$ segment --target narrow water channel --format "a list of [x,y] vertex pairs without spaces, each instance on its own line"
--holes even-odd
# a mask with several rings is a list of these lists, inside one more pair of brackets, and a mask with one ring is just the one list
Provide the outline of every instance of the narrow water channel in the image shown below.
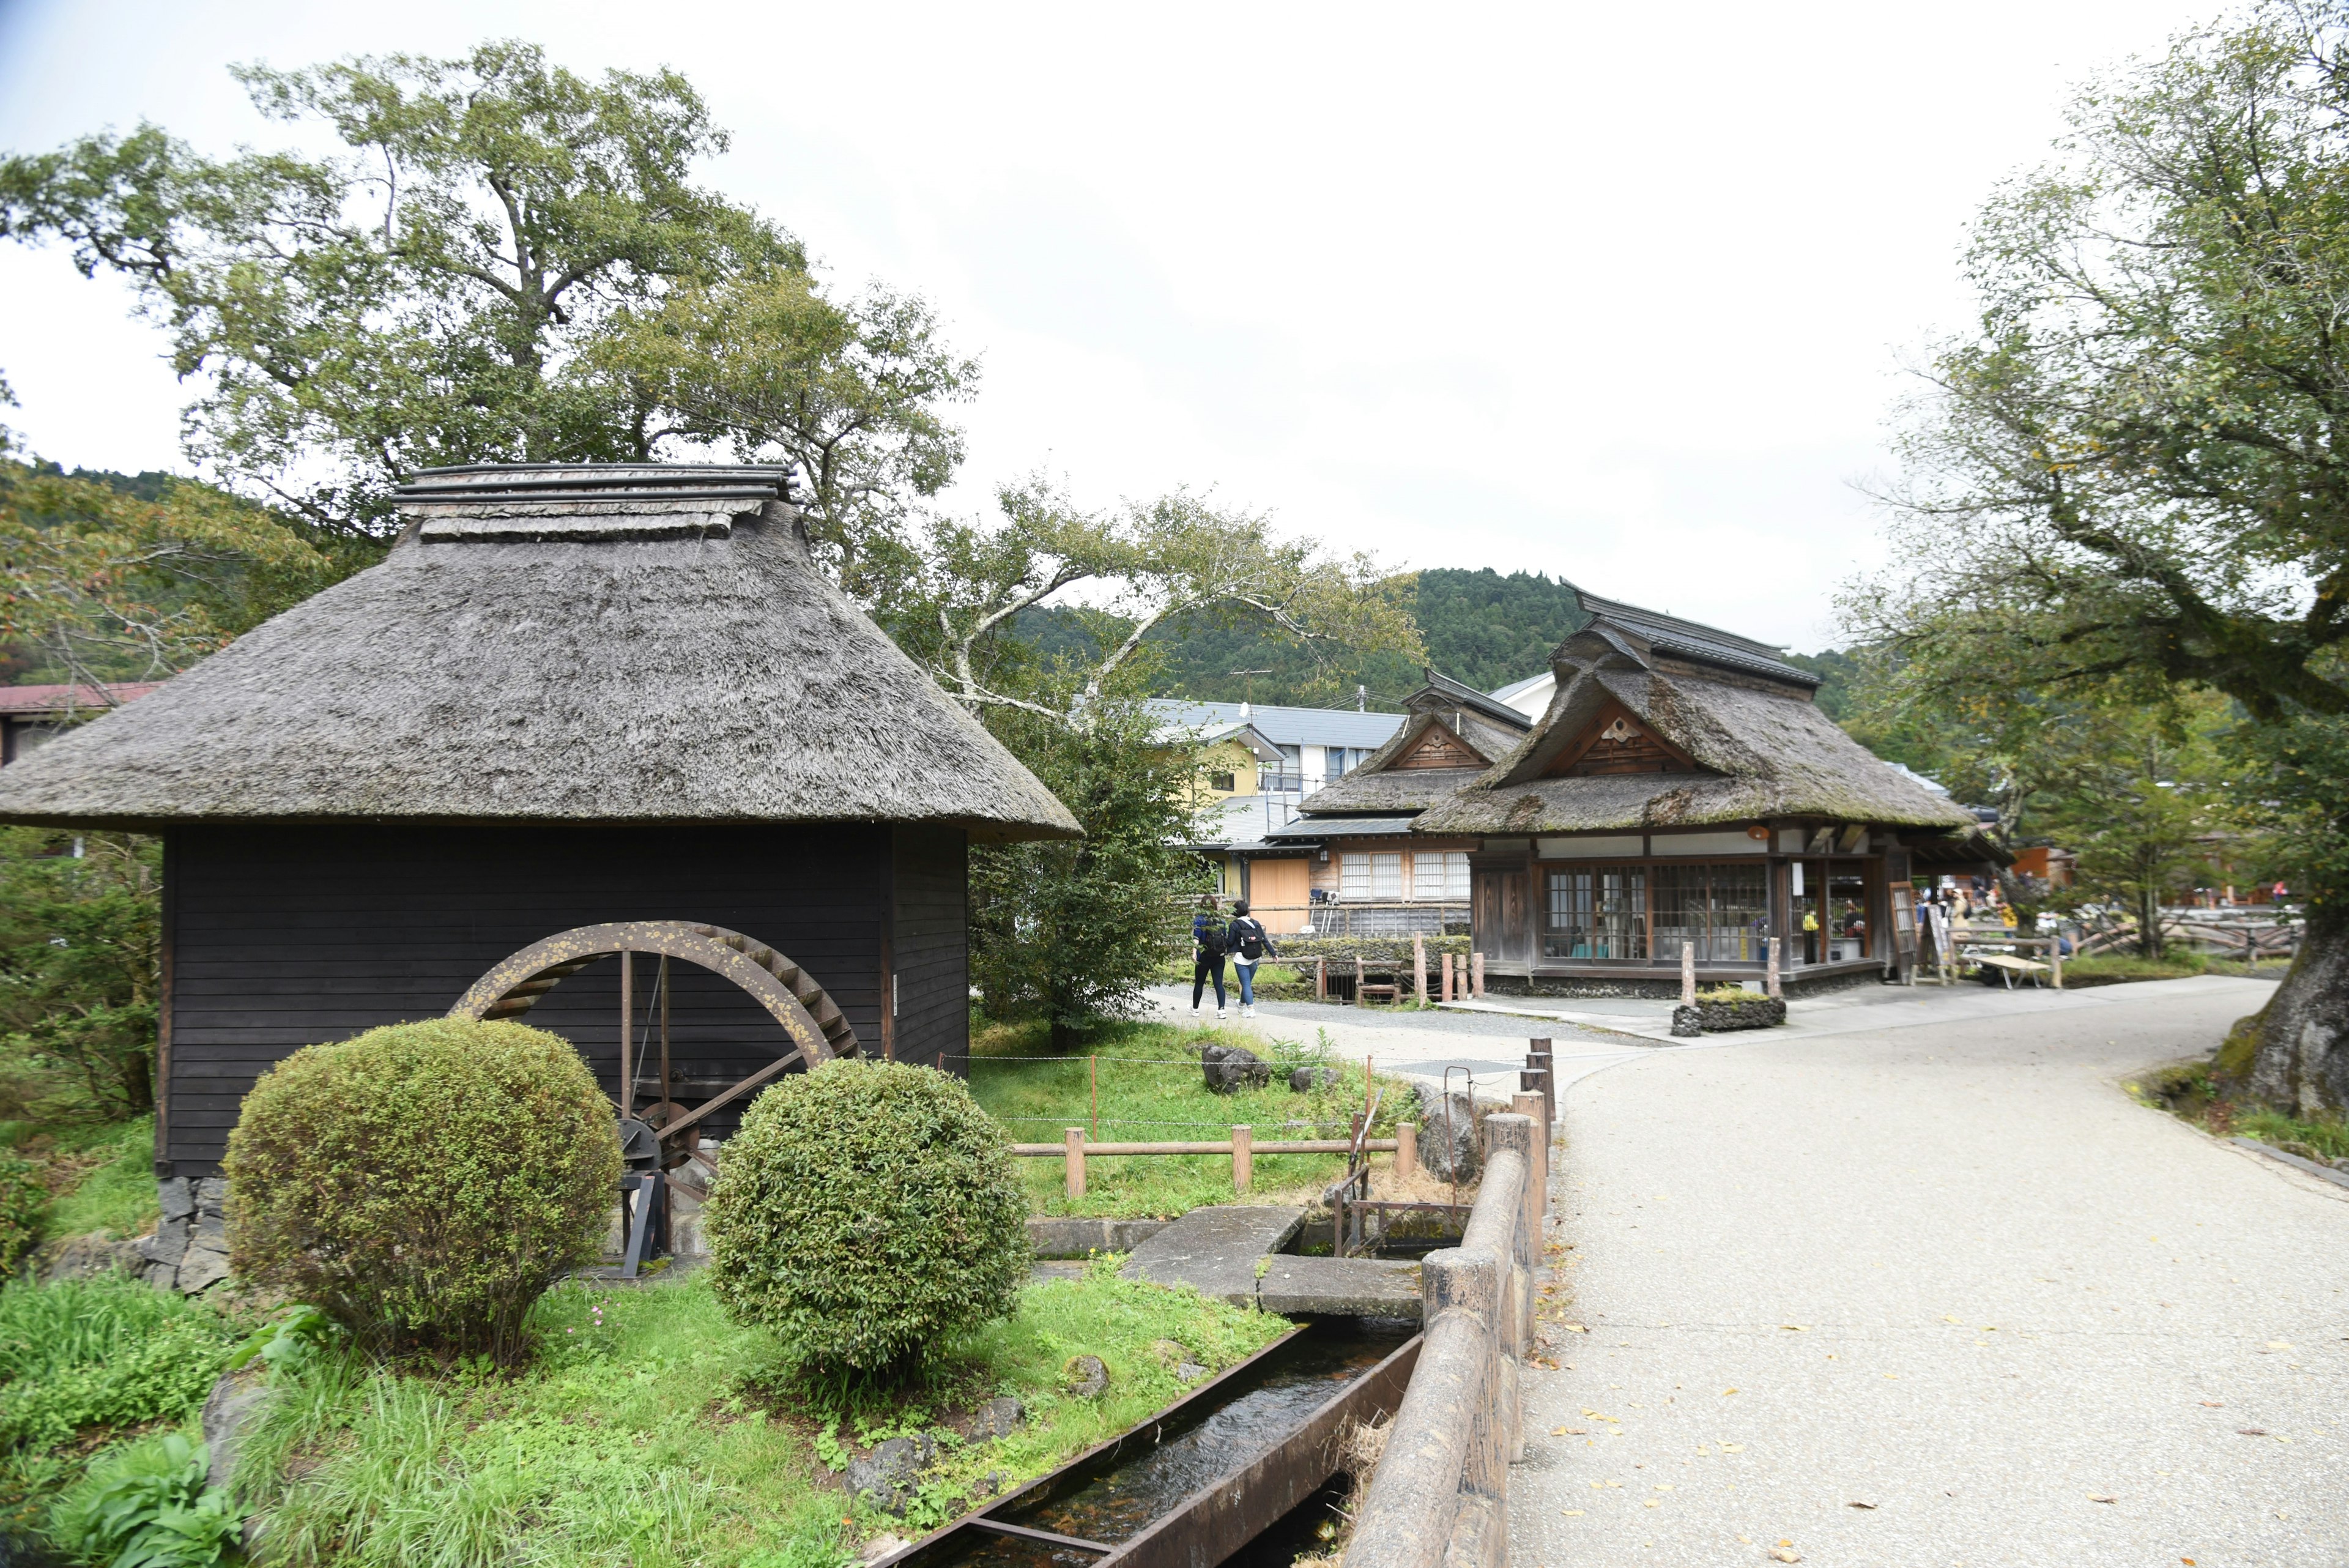
[[[1074,1476],[1043,1494],[990,1512],[990,1517],[1029,1528],[1113,1546],[1125,1543],[1193,1494],[1247,1467],[1286,1438],[1343,1386],[1363,1376],[1407,1341],[1416,1325],[1364,1324],[1350,1319],[1324,1320],[1281,1347],[1229,1388],[1230,1397],[1208,1409],[1136,1428],[1086,1476]],[[924,1568],[1090,1568],[1101,1554],[1040,1542],[968,1532],[968,1547],[924,1560]]]

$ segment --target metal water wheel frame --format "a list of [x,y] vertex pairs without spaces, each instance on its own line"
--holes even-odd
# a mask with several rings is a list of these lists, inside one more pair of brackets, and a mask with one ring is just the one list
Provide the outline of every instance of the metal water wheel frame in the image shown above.
[[450,1008],[448,1016],[486,1021],[519,1019],[564,979],[606,956],[620,957],[620,1095],[616,1106],[623,1122],[635,1117],[634,954],[650,954],[680,960],[714,972],[749,994],[781,1025],[792,1044],[776,1060],[732,1084],[689,1113],[679,1113],[669,1097],[667,985],[661,987],[662,1103],[672,1112],[657,1129],[663,1144],[694,1127],[713,1112],[751,1093],[798,1064],[812,1067],[826,1061],[860,1054],[861,1047],[851,1024],[823,988],[785,955],[750,937],[718,926],[674,920],[605,923],[574,928],[529,945],[492,968]]

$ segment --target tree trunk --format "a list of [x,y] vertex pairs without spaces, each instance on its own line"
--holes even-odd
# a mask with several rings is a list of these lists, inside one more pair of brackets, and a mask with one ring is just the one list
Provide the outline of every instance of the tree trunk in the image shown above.
[[2299,951],[2275,995],[2260,1012],[2239,1023],[2220,1059],[2222,1072],[2241,1078],[2244,1064],[2229,1060],[2247,1039],[2255,1049],[2250,1059],[2247,1087],[2252,1096],[2280,1111],[2302,1118],[2349,1109],[2349,914],[2311,910]]
[[2164,940],[2161,919],[2161,908],[2158,887],[2147,882],[2139,896],[2139,944],[2142,956],[2148,960],[2158,961],[2164,954]]

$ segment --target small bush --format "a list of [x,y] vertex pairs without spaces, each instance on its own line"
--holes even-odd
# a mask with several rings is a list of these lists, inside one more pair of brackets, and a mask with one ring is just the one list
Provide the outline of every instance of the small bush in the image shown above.
[[802,1366],[825,1376],[864,1376],[915,1361],[943,1336],[1010,1314],[1030,1263],[1024,1199],[999,1133],[963,1083],[932,1069],[846,1059],[782,1080],[759,1098],[725,1149],[719,1178],[706,1212],[715,1291],[737,1320],[769,1326]]
[[61,1499],[52,1515],[51,1536],[77,1563],[93,1565],[133,1565],[137,1568],[207,1568],[238,1560],[242,1521],[226,1489],[206,1486],[207,1449],[179,1434],[168,1434],[130,1444],[98,1460],[83,1481]]
[[0,1157],[0,1273],[12,1272],[17,1262],[38,1237],[49,1196],[33,1163],[12,1157]]
[[373,1029],[345,1044],[306,1046],[264,1076],[246,1099],[227,1155],[232,1267],[239,1276],[320,1306],[371,1351],[489,1352],[508,1361],[521,1351],[527,1310],[555,1279],[595,1256],[622,1167],[610,1107],[580,1056],[559,1037],[516,1024],[442,1019]]
[[113,1274],[44,1286],[18,1282],[0,1289],[0,1446],[46,1449],[64,1443],[88,1428],[131,1427],[160,1419],[178,1419],[199,1407],[231,1353],[238,1335],[209,1304],[152,1289],[132,1276]]

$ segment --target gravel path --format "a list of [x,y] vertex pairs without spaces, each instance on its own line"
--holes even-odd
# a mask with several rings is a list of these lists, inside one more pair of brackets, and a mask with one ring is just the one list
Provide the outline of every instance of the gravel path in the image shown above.
[[1561,1108],[1567,1144],[1555,1190],[1578,1334],[1555,1332],[1564,1368],[1531,1381],[1526,1462],[1511,1476],[1514,1564],[1766,1563],[1777,1549],[1822,1566],[2349,1564],[2349,1192],[2224,1144],[2127,1098],[2116,1084],[2143,1067],[2200,1052],[2271,992],[2261,981],[2136,985],[2127,1004],[1713,1049],[1646,1051],[1573,1085]]

